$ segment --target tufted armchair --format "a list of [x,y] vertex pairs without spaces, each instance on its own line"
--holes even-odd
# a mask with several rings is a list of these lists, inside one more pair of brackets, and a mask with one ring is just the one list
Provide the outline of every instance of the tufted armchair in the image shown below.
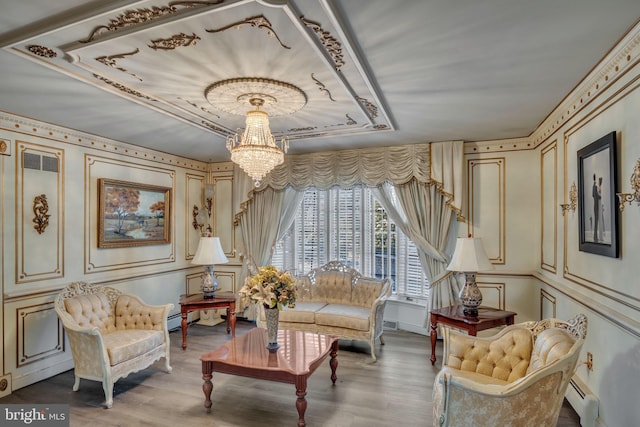
[[74,362],[75,383],[72,389],[77,392],[81,378],[103,382],[106,408],[111,408],[113,403],[113,385],[118,379],[145,368],[161,358],[165,357],[165,370],[171,373],[169,336],[167,324],[168,313],[173,308],[173,304],[158,306],[147,305],[137,296],[123,293],[113,288],[101,286],[92,286],[84,282],[74,282],[62,290],[55,298],[55,310],[62,322],[68,338]]
[[486,338],[473,337],[444,328],[444,344],[443,367],[435,379],[433,393],[433,415],[434,426],[526,426],[539,427],[556,425],[566,390],[575,369],[587,330],[587,318],[581,314],[568,321],[551,319],[508,326],[495,336]]

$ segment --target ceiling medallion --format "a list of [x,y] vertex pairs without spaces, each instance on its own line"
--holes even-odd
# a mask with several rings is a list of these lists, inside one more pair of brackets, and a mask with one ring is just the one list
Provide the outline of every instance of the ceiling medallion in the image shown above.
[[[246,115],[246,125],[244,130],[238,129],[237,133],[228,136],[226,144],[231,154],[231,160],[242,168],[254,182],[256,187],[260,186],[260,181],[275,167],[284,162],[284,155],[288,149],[288,136],[282,136],[278,141],[272,134],[269,125],[268,113],[274,115],[292,114],[305,106],[307,99],[305,93],[294,85],[279,81],[261,78],[238,78],[218,82],[213,84],[206,89],[205,96],[211,104],[225,112],[238,115]],[[253,109],[247,111],[248,106]]]
[[301,89],[289,83],[265,78],[235,78],[217,82],[209,86],[205,91],[205,97],[214,107],[231,114],[244,116],[251,106],[251,100],[257,98],[263,101],[260,107],[273,117],[291,114],[303,108],[307,102],[307,96]]

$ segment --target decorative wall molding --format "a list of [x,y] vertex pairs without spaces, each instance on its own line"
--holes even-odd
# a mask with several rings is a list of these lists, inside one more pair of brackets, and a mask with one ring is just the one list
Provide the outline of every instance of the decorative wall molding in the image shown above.
[[[590,291],[605,297],[616,303],[640,312],[640,297],[619,290],[612,286],[599,282],[575,267],[575,265],[583,264],[585,260],[577,260],[575,254],[579,253],[577,243],[573,252],[569,252],[571,247],[569,235],[577,241],[576,232],[570,225],[570,216],[564,215],[564,236],[563,240],[564,252],[563,278],[579,285]],[[594,121],[601,120],[604,114],[635,91],[640,90],[640,75],[632,80],[632,84],[628,84],[608,97],[603,101],[583,119],[572,124],[564,132],[563,156],[565,162],[564,166],[565,174],[563,186],[568,189],[569,172],[577,174],[577,164],[572,169],[569,162],[576,162],[575,154],[587,141],[582,141],[578,135]]]
[[[557,271],[557,264],[558,250],[557,246],[558,228],[558,215],[557,210],[558,192],[557,188],[558,184],[558,149],[557,140],[554,140],[541,150],[540,167],[541,209],[541,268],[554,273]],[[552,200],[551,204],[547,200]]]
[[[178,166],[183,168],[201,171],[206,171],[207,167],[206,163],[144,148],[71,129],[7,113],[0,113],[0,130],[4,129],[16,133],[57,141],[90,149],[129,157],[140,160],[149,160],[161,164]],[[3,139],[7,142],[9,155],[11,145],[9,140]]]
[[544,289],[540,289],[540,320],[547,318],[556,318],[557,314],[557,310],[556,297]]
[[16,348],[17,351],[16,360],[18,368],[65,352],[65,346],[63,328],[55,312],[53,302],[36,305],[31,305],[20,307],[16,310],[17,319]]
[[[467,204],[468,214],[467,233],[475,237],[482,237],[490,260],[494,264],[506,264],[506,236],[505,232],[506,226],[506,182],[505,178],[506,172],[506,160],[503,156],[499,158],[471,158],[467,160]],[[482,197],[476,190],[480,181],[482,182]],[[481,197],[484,203],[475,203]]]
[[[476,283],[481,290],[483,297],[483,306],[486,306],[500,309],[501,310],[505,310],[506,304],[506,284],[503,282],[499,282],[477,281]],[[497,306],[490,304],[494,301],[497,301]]]
[[557,107],[553,110],[531,136],[531,142],[537,147],[573,119],[604,92],[615,84],[637,65],[640,60],[640,26],[636,25],[600,62],[593,70],[570,94],[565,97]]
[[[141,250],[132,251],[131,248],[112,248],[107,250],[98,248],[98,178],[119,178],[126,176],[130,182],[147,183],[170,188],[176,190],[176,171],[172,169],[159,167],[152,164],[146,165],[97,155],[85,154],[84,159],[84,218],[86,226],[84,228],[84,274],[94,274],[106,272],[113,273],[119,271],[127,272],[136,267],[145,267],[160,264],[168,264],[176,261],[177,238],[173,238],[169,244],[150,245]],[[171,209],[171,235],[176,237],[176,209]],[[174,204],[176,196],[174,190],[171,203]]]
[[52,144],[46,145],[17,140],[16,145],[17,155],[15,161],[15,199],[16,205],[15,228],[15,284],[22,286],[34,282],[39,282],[64,277],[64,220],[65,214],[64,177],[65,151]]
[[466,155],[480,153],[490,153],[503,152],[527,150],[531,150],[535,148],[534,146],[528,137],[524,137],[520,138],[513,138],[500,140],[482,141],[468,141],[464,143],[464,154]]
[[610,308],[591,298],[573,289],[569,288],[539,272],[535,272],[531,274],[542,283],[554,289],[565,297],[597,314],[626,331],[638,339],[640,339],[640,321],[632,319],[622,314],[618,311]]

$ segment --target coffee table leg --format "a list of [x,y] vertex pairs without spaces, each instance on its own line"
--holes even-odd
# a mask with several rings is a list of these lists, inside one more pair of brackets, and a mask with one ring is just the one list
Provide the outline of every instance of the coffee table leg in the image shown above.
[[186,341],[187,337],[187,312],[181,312],[181,321],[182,341],[182,350],[186,350],[187,345]]
[[437,322],[432,313],[430,321],[430,327],[431,353],[430,360],[432,365],[434,365],[436,361],[435,351],[437,336]]
[[211,394],[213,389],[212,376],[212,364],[208,362],[202,361],[202,370],[203,374],[202,378],[204,381],[203,386],[203,390],[205,398],[204,406],[209,414],[211,411],[212,403],[211,398]]
[[296,406],[299,416],[297,427],[305,427],[306,425],[304,418],[304,416],[307,407],[307,403],[305,398],[306,394],[307,382],[307,378],[304,376],[300,376],[296,378],[295,387],[296,385],[296,394],[297,398],[296,402]]
[[[235,338],[236,315],[235,310],[235,303],[232,303],[230,307],[229,308],[228,317],[226,318],[230,319],[230,326],[231,330],[232,338]],[[229,333],[229,330],[227,330],[227,333]]]
[[336,380],[337,380],[336,371],[338,364],[337,356],[338,348],[338,340],[337,340],[332,343],[332,345],[330,355],[331,359],[330,360],[330,366],[332,371],[331,378],[333,384],[335,384]]

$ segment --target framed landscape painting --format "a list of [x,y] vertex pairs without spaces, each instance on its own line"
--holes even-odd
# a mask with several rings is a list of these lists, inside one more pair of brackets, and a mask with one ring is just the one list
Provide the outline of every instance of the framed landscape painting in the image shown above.
[[111,248],[166,244],[170,243],[170,214],[171,188],[107,179],[98,179],[98,186],[99,199],[98,208],[99,215],[98,234],[98,248]]
[[578,172],[579,240],[579,250],[605,256],[617,258],[619,254],[618,210],[616,202],[617,183],[616,152],[616,133],[612,132],[581,149],[577,152]]

